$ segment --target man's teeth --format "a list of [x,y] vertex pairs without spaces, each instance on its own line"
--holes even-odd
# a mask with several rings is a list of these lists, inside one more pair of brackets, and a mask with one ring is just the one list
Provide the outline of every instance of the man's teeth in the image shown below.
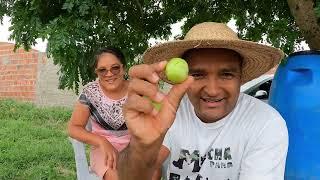
[[215,100],[211,99],[203,99],[207,102],[219,102],[223,100],[221,99],[213,99]]

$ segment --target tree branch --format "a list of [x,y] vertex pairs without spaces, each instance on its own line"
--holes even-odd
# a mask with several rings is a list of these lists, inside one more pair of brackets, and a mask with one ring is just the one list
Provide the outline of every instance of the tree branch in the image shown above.
[[297,25],[301,31],[302,35],[304,36],[306,41],[309,45],[310,49],[315,49],[320,50],[320,27],[318,23],[317,22],[317,18],[314,9],[314,5],[315,1],[313,0],[287,0],[291,13],[295,20]]

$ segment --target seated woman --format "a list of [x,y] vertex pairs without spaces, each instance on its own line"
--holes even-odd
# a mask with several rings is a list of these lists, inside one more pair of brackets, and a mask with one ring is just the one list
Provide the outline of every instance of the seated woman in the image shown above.
[[[98,79],[95,81],[89,83],[85,86],[76,103],[70,120],[68,126],[68,132],[70,137],[91,145],[90,160],[90,165],[93,171],[100,177],[104,179],[111,180],[117,179],[116,162],[118,152],[122,150],[128,145],[130,138],[122,113],[122,107],[127,98],[128,81],[124,79],[126,61],[121,51],[116,48],[103,48],[96,53],[94,66]],[[92,122],[92,131],[88,132],[85,128],[89,120]]]

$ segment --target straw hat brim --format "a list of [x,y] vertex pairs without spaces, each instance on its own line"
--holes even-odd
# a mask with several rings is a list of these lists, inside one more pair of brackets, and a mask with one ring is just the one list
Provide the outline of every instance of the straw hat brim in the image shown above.
[[213,40],[180,40],[168,42],[156,45],[146,50],[143,56],[144,63],[150,64],[165,60],[167,61],[175,57],[181,57],[186,50],[197,48],[222,48],[229,49],[233,50],[237,52],[243,57],[242,74],[242,84],[260,76],[268,71],[276,65],[279,64],[280,60],[284,57],[284,53],[279,49],[249,41],[241,40],[228,40],[217,39]]

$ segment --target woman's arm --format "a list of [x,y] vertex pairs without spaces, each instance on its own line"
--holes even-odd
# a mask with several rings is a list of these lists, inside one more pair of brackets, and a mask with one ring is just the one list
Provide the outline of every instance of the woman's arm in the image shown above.
[[79,102],[78,101],[75,105],[71,118],[68,124],[68,128],[67,128],[69,136],[73,138],[83,142],[94,146],[98,146],[106,142],[105,138],[102,137],[92,133],[86,130],[85,128],[87,124],[89,119],[90,113],[89,107]]
[[100,148],[104,155],[100,158],[103,158],[108,166],[113,169],[114,168],[116,168],[117,157],[118,152],[113,146],[107,139],[103,137],[90,132],[85,129],[86,126],[90,115],[90,112],[89,107],[79,102],[77,102],[68,125],[68,130],[69,136],[73,138],[81,141],[87,144]]

